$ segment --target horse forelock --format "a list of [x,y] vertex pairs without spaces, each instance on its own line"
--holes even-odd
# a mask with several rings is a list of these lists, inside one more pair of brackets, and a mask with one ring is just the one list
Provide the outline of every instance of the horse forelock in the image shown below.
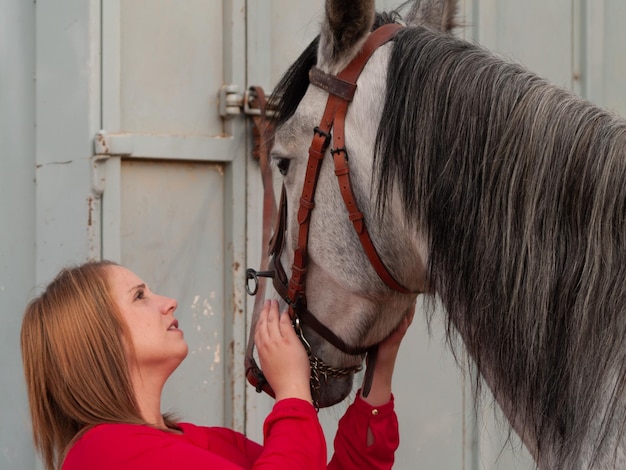
[[527,70],[465,41],[421,28],[410,28],[398,34],[388,70],[387,93],[377,140],[373,177],[380,180],[379,202],[395,187],[413,224],[429,233],[429,284],[442,299],[448,313],[450,336],[457,329],[472,357],[487,376],[494,395],[510,407],[504,411],[512,422],[523,423],[520,431],[542,465],[559,467],[574,463],[590,466],[602,459],[619,458],[611,452],[623,438],[626,362],[626,133],[626,121],[552,85]]

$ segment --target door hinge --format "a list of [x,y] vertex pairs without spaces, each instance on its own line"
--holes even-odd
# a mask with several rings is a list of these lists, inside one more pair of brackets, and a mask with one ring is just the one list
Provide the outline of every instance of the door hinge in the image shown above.
[[[219,95],[219,113],[222,118],[230,118],[242,114],[250,116],[260,115],[260,111],[256,105],[256,94],[254,90],[249,88],[242,94],[238,85],[231,84],[220,86]],[[266,115],[271,116],[272,110],[267,110]]]

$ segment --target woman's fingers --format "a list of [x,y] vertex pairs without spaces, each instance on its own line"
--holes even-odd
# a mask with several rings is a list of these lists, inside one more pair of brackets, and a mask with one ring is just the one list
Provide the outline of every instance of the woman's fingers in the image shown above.
[[256,323],[255,328],[255,344],[259,345],[263,338],[269,334],[268,329],[268,324],[267,320],[269,309],[270,304],[270,300],[266,300],[262,308]]
[[270,339],[280,335],[278,328],[278,304],[276,300],[270,300],[267,315],[266,327],[268,336]]
[[286,312],[280,315],[277,301],[266,301],[260,313],[255,332],[255,341],[262,369],[266,378],[274,390],[277,399],[296,397],[311,401],[309,388],[310,368],[308,357],[304,348],[294,331],[289,316]]
[[295,340],[299,341],[293,327],[289,314],[285,311],[281,316],[280,314],[279,323],[279,330],[282,337],[290,340],[291,341]]
[[258,347],[261,343],[276,340],[282,337],[279,324],[278,302],[274,300],[266,300],[259,316],[256,327],[255,336],[255,341]]

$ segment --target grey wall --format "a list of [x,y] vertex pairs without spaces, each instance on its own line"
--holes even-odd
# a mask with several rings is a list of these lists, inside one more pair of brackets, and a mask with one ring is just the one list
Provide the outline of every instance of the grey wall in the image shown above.
[[35,457],[32,450],[30,429],[19,349],[19,330],[21,322],[21,314],[35,282],[35,182],[35,3],[18,0],[3,0],[0,17],[0,321],[2,325],[0,335],[0,468],[34,468]]

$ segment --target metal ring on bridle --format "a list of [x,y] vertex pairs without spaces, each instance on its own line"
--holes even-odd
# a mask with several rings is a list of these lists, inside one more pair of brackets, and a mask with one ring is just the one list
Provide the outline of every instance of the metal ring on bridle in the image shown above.
[[[275,272],[273,271],[257,271],[249,267],[246,271],[246,284],[245,288],[248,295],[254,296],[258,291],[259,286],[259,282],[258,277],[274,278]],[[250,287],[250,280],[254,281],[252,290]]]
[[304,336],[300,323],[299,317],[296,315],[293,321],[293,326],[296,333],[298,337],[303,344],[308,355],[311,356],[311,347],[309,343]]

